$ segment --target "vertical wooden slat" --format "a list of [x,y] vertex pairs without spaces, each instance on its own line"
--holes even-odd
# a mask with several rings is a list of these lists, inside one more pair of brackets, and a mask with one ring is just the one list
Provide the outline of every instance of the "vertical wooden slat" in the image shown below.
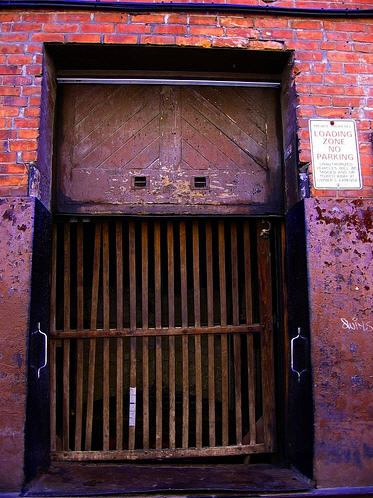
[[256,426],[255,387],[255,366],[254,359],[253,338],[252,334],[247,334],[247,350],[248,372],[248,390],[249,412],[249,424],[250,444],[256,444]]
[[[104,338],[103,341],[103,447],[104,451],[109,449],[109,442],[110,438],[109,429],[110,409],[109,402],[110,393],[109,380],[109,340],[108,338]],[[103,303],[104,313],[103,326],[104,330],[109,330],[110,326],[109,318],[110,314],[109,277],[109,243],[108,224],[104,222],[103,227]]]
[[208,336],[208,388],[209,410],[209,442],[210,446],[215,446],[215,383],[215,365],[214,357],[215,359],[214,344],[214,337],[211,333]]
[[[136,389],[136,351],[137,341],[135,337],[131,337],[130,342],[130,389]],[[135,438],[136,416],[136,408],[133,415],[133,419],[131,422],[131,416],[129,422],[129,449],[131,450],[135,448]],[[130,405],[130,412],[131,410],[131,403]],[[137,399],[137,393],[136,396]]]
[[160,336],[157,336],[155,342],[156,340],[156,449],[162,449],[162,344],[162,340]]
[[212,240],[212,229],[211,222],[206,222],[206,262],[207,284],[207,310],[208,326],[210,327],[214,325],[214,320],[213,297],[213,263]]
[[249,222],[244,220],[244,229],[243,227],[244,235],[244,250],[245,272],[245,296],[246,318],[246,324],[252,324],[252,297],[251,274],[251,265],[250,242]]
[[173,227],[173,223],[168,222],[167,227],[167,245],[168,267],[168,324],[170,328],[175,326],[175,313],[174,290],[174,248]]
[[273,335],[272,315],[271,276],[270,239],[266,232],[261,231],[264,229],[268,230],[270,226],[268,221],[257,221],[257,239],[259,291],[260,313],[260,322],[264,328],[261,337],[261,351],[263,403],[264,441],[267,450],[271,452],[274,448],[275,418],[274,381]]
[[[119,450],[123,449],[123,366],[123,338],[117,338],[116,341],[116,449]],[[123,326],[123,252],[122,235],[123,226],[121,221],[117,221],[116,226],[116,261],[117,303],[117,329],[120,330]]]
[[[182,428],[182,445],[184,448],[188,447],[189,433],[189,365],[188,342],[188,337],[183,335],[182,342],[182,359],[183,367],[182,365],[183,389],[183,405]],[[180,222],[180,263],[181,285],[181,305],[182,327],[188,327],[188,314],[187,291],[187,272],[186,249],[186,229],[185,222]]]
[[148,223],[144,221],[141,225],[142,249],[142,328],[147,330],[148,326]]
[[221,365],[222,373],[221,371],[222,385],[222,442],[223,446],[228,445],[228,381],[228,352],[227,335],[222,333],[221,338]]
[[201,336],[196,334],[195,339],[195,377],[196,399],[196,447],[201,449],[202,445],[202,365],[201,342]]
[[[76,396],[75,419],[75,450],[81,450],[82,423],[83,383],[83,340],[79,339],[77,341],[76,366]],[[83,297],[84,299],[83,290],[83,227],[80,222],[77,226],[77,328],[82,331],[83,327]]]
[[242,411],[241,378],[241,352],[240,335],[235,333],[233,337],[234,345],[234,366],[235,388],[235,405],[236,427],[236,444],[242,444]]
[[143,337],[142,365],[143,369],[143,445],[144,449],[149,449],[149,352],[148,354],[149,348],[148,339],[147,337]]
[[218,227],[219,249],[219,264],[220,286],[220,305],[221,325],[224,326],[227,324],[226,293],[226,280],[225,257],[225,245],[224,222],[220,220]]
[[57,225],[55,224],[52,231],[52,245],[51,250],[52,254],[51,271],[51,290],[50,313],[50,331],[55,333],[56,329],[56,295],[57,287],[56,289],[57,281]]
[[56,417],[57,415],[56,390],[56,343],[53,339],[50,344],[49,360],[50,366],[50,378],[49,383],[50,395],[50,447],[51,451],[56,451],[57,447],[56,434]]
[[195,326],[199,328],[201,324],[200,309],[200,272],[199,249],[199,231],[198,222],[194,220],[192,229],[193,245],[193,272],[194,294],[194,308]]
[[175,410],[176,412],[175,394],[175,340],[174,336],[170,336],[169,339],[169,444],[170,448],[175,448],[176,444],[175,433]]
[[231,224],[231,257],[232,279],[232,305],[233,325],[239,325],[239,306],[238,283],[237,248],[237,227],[236,222],[232,221]]
[[[92,435],[93,413],[94,390],[95,384],[95,368],[96,346],[96,339],[94,338],[89,341],[88,381],[87,400],[86,433],[85,438],[85,450],[91,450]],[[98,293],[100,269],[101,235],[101,225],[96,223],[95,230],[94,253],[93,261],[92,288],[91,306],[90,329],[94,331],[97,327],[97,313]]]
[[[170,448],[175,448],[176,444],[175,425],[176,406],[175,393],[176,378],[175,371],[175,338],[171,335],[169,338],[169,444]],[[168,324],[170,328],[175,326],[175,310],[174,287],[174,247],[173,224],[172,222],[167,222],[167,248],[168,270]]]
[[154,224],[154,263],[155,285],[155,328],[161,328],[161,317],[162,313],[161,304],[161,257],[160,250],[161,252],[160,243],[160,224],[157,220]]
[[70,224],[65,222],[64,227],[64,330],[70,330]]
[[189,438],[189,365],[188,342],[188,336],[182,336],[182,369],[183,389],[183,405],[182,428],[182,447],[187,449]]
[[182,327],[188,327],[188,320],[187,281],[187,272],[186,249],[186,229],[185,222],[180,222],[180,263],[181,285],[181,307],[182,323]]
[[135,226],[133,221],[129,221],[129,268],[130,276],[129,274],[130,290],[130,326],[131,330],[136,330],[136,280],[135,243]]
[[[70,340],[65,340],[63,343],[63,439],[63,449],[68,451],[69,447],[70,415]],[[64,330],[70,330],[70,248],[70,224],[65,222],[64,229]]]
[[[215,365],[214,339],[214,335],[210,334],[208,336],[208,389],[209,411],[209,446],[215,446],[216,442],[215,435]],[[207,284],[207,311],[208,327],[214,326],[213,292],[213,263],[212,240],[212,229],[211,222],[207,222],[206,227],[206,262]]]
[[63,439],[63,450],[70,450],[69,440],[70,424],[70,340],[64,340],[63,343]]

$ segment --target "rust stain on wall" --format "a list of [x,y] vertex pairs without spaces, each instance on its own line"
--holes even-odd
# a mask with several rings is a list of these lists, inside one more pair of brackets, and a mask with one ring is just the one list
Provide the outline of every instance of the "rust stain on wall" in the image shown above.
[[315,410],[315,477],[319,486],[339,486],[370,485],[373,472],[373,410],[371,404],[373,389],[373,315],[372,277],[373,273],[372,234],[373,210],[370,201],[327,200],[307,199],[306,204],[306,217],[311,323]]

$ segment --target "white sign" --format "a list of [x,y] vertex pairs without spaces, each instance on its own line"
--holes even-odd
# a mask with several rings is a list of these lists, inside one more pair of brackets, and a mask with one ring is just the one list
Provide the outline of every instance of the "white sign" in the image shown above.
[[314,189],[336,189],[353,190],[362,188],[359,154],[355,120],[350,119],[309,119]]

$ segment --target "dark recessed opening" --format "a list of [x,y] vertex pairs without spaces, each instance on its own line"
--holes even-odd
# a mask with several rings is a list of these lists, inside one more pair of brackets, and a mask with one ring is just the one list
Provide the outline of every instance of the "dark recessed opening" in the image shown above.
[[134,176],[133,179],[133,187],[136,188],[143,188],[147,187],[147,177],[145,176]]
[[195,189],[204,189],[208,188],[208,177],[204,176],[200,176],[198,177],[194,177],[192,181],[192,184]]

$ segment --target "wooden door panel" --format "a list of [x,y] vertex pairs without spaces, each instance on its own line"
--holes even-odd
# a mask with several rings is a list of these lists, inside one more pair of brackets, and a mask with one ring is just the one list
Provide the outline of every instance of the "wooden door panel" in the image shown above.
[[[275,90],[250,88],[124,85],[65,85],[62,90],[60,124],[57,150],[56,199],[57,210],[61,212],[150,212],[163,209],[165,213],[188,213],[193,208],[198,208],[200,213],[218,213],[221,209],[247,213],[265,211],[279,214],[282,204],[282,193],[279,187],[282,183],[280,144],[277,128],[277,95]],[[133,187],[135,176],[146,176],[146,187],[139,189]],[[193,182],[195,177],[205,176],[206,186],[201,188]]]

